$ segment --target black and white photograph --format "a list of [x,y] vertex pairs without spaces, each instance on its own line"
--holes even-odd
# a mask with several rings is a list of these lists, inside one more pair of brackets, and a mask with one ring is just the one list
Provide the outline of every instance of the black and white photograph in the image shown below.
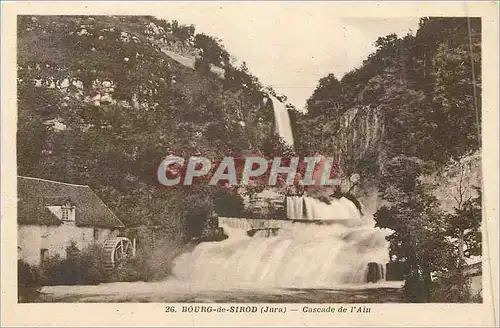
[[491,270],[498,271],[483,250],[498,236],[485,225],[485,203],[484,150],[484,18],[477,16],[450,16],[426,15],[374,17],[337,16],[334,8],[310,2],[305,12],[296,10],[295,3],[282,3],[279,10],[264,6],[249,6],[238,16],[223,3],[213,3],[210,10],[180,2],[150,13],[20,14],[16,16],[16,121],[2,122],[14,126],[17,203],[14,215],[17,227],[17,303],[163,303],[167,312],[283,313],[294,310],[307,315],[343,312],[369,315],[371,303],[424,303],[485,304],[484,294],[492,294]]

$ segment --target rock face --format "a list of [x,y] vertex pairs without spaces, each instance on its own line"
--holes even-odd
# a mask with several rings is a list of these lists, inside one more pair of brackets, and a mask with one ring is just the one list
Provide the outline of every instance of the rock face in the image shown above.
[[[383,113],[376,107],[365,106],[363,107],[355,107],[348,110],[335,121],[328,124],[327,128],[336,131],[332,147],[332,151],[340,161],[345,177],[342,184],[342,190],[350,190],[361,202],[364,206],[363,211],[369,215],[374,213],[384,204],[378,195],[378,177],[388,159],[384,146],[385,136],[385,121]],[[443,211],[450,212],[460,199],[464,201],[477,195],[475,187],[481,187],[481,156],[479,151],[473,154],[462,157],[459,161],[451,162],[447,165],[438,169],[434,173],[422,178],[424,182],[436,186],[434,194],[437,198]],[[359,179],[349,179],[355,175],[359,175]]]
[[378,197],[378,175],[386,160],[386,152],[384,148],[384,133],[385,129],[383,112],[378,107],[368,106],[357,106],[346,111],[333,122],[326,124],[325,131],[336,131],[331,148],[334,157],[338,159],[342,168],[344,175],[344,179],[341,186],[343,191],[349,191],[359,199],[363,205],[363,212],[369,216],[374,213],[381,205],[381,201]]
[[398,262],[390,262],[386,264],[386,281],[400,281],[404,280],[404,278],[402,264]]
[[374,262],[370,262],[369,264],[368,262],[368,267],[366,279],[366,282],[370,282],[374,283],[380,280],[384,279],[384,269],[383,265]]
[[384,155],[383,143],[384,131],[384,119],[379,108],[367,106],[355,107],[348,110],[335,121],[327,125],[325,129],[332,129],[336,130],[335,139],[332,148],[333,153],[340,159],[342,167],[350,171],[355,170],[356,162],[363,161],[373,161],[379,165],[383,165]]

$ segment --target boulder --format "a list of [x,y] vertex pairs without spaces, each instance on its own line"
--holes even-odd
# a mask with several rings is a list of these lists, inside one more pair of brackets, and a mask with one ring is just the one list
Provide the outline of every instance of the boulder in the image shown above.
[[369,262],[371,263],[368,263],[368,270],[366,280],[366,282],[372,282],[374,283],[382,279],[383,279],[383,274],[384,274],[383,270],[383,266],[378,263],[373,262]]

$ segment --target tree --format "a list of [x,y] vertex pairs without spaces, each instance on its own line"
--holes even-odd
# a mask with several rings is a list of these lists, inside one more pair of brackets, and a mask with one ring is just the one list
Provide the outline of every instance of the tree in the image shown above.
[[182,41],[187,41],[192,39],[195,33],[195,26],[193,25],[183,25],[179,24],[179,22],[175,20],[173,20],[170,27],[171,33]]
[[230,57],[229,53],[225,50],[220,41],[212,37],[202,33],[200,33],[195,35],[194,42],[194,47],[202,50],[202,58],[206,63],[211,64],[218,66],[224,66],[229,63]]
[[[459,193],[458,197],[455,197],[456,203],[454,213],[446,215],[446,233],[453,241],[459,260],[458,265],[461,269],[467,264],[466,260],[472,256],[477,256],[482,254],[481,244],[482,240],[480,227],[482,219],[481,191],[479,187],[474,188],[478,196],[465,199],[465,188],[462,184],[463,176],[460,177]],[[460,173],[463,174],[463,169]]]
[[406,290],[407,294],[415,296],[413,301],[429,301],[432,284],[431,274],[447,268],[454,260],[449,254],[453,246],[445,239],[442,215],[437,209],[436,199],[432,196],[428,187],[420,181],[421,174],[425,172],[425,166],[423,162],[416,158],[401,156],[392,159],[387,165],[382,175],[380,189],[380,196],[390,204],[379,209],[375,214],[376,226],[393,230],[393,234],[389,236],[391,258],[402,263],[405,277],[407,281]]
[[214,204],[216,213],[221,216],[230,217],[241,217],[244,213],[244,202],[243,197],[236,192],[233,192],[223,187],[216,187],[214,191]]
[[[480,62],[479,41],[475,42],[472,55],[468,44],[463,43],[458,46],[454,46],[444,43],[439,46],[434,60],[435,74],[434,72],[435,83],[433,94],[434,101],[438,107],[440,118],[437,123],[443,133],[441,139],[451,157],[455,159],[473,149],[478,149],[481,145],[479,128],[481,117],[480,101],[474,98],[480,97],[480,74],[473,77],[469,55],[473,57],[476,67],[475,71],[480,72]],[[455,140],[460,140],[459,144]]]
[[327,118],[335,117],[339,115],[343,106],[341,101],[342,87],[341,83],[337,79],[331,72],[329,75],[320,79],[318,85],[314,91],[312,96],[307,100],[307,106],[308,116],[312,118],[320,115],[324,115]]

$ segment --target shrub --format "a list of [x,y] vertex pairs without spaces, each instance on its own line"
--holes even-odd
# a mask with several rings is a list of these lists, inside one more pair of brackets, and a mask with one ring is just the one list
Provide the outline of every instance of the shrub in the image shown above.
[[40,276],[39,271],[36,266],[29,265],[29,264],[21,260],[18,260],[18,301],[21,303],[34,301],[38,296],[39,290],[41,286],[40,283]]
[[419,277],[414,276],[410,276],[405,280],[405,284],[403,288],[403,293],[404,297],[408,302],[415,303],[428,302],[428,294],[429,286]]
[[195,61],[194,68],[198,71],[204,74],[206,74],[210,72],[210,63],[206,60],[202,58],[196,58]]
[[74,243],[66,249],[68,258],[62,259],[58,253],[55,256],[46,258],[40,267],[40,283],[43,285],[70,285],[93,284],[98,284],[106,280],[106,272],[103,260],[103,251],[101,246],[94,244],[90,245],[82,250],[79,250]]
[[22,260],[18,260],[18,285],[22,287],[39,287],[39,273],[37,267],[27,263]]
[[214,203],[215,209],[218,215],[228,217],[240,217],[244,216],[245,207],[244,204],[244,200],[242,196],[235,192],[230,191],[226,188],[222,187],[215,187],[213,194]]
[[73,260],[78,273],[79,283],[88,284],[98,284],[106,280],[107,273],[104,264],[104,253],[103,248],[99,245],[95,244],[91,244],[82,250],[78,257]]
[[155,274],[150,264],[151,256],[146,254],[142,254],[133,258],[128,259],[118,265],[114,268],[109,281],[123,281],[127,282],[138,281],[149,281],[154,278]]
[[187,250],[190,246],[173,241],[161,233],[157,232],[155,240],[146,240],[142,238],[143,243],[137,246],[136,256],[121,263],[113,269],[109,281],[151,281],[160,280],[165,278],[172,274],[172,267],[174,259],[183,252]]
[[59,254],[54,255],[56,256],[50,256],[44,259],[43,263],[39,266],[40,274],[40,285],[55,285],[62,284],[64,277],[65,273],[63,269],[63,260]]
[[482,300],[480,295],[473,295],[470,289],[470,280],[459,270],[457,270],[452,272],[440,275],[437,279],[433,286],[431,296],[432,301],[435,302],[461,303],[472,302],[481,302]]

